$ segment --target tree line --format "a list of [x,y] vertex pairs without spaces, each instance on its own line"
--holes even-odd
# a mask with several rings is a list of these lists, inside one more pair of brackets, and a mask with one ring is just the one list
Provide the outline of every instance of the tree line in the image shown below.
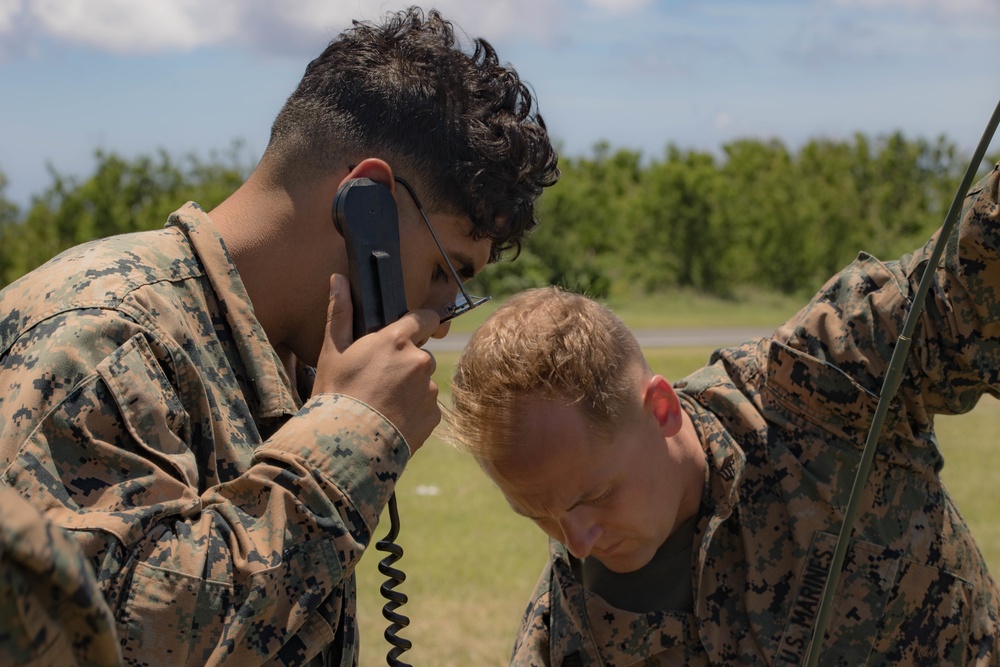
[[[969,159],[943,136],[934,140],[910,139],[899,132],[876,137],[857,134],[846,140],[814,139],[794,151],[779,140],[740,139],[726,144],[716,153],[669,145],[659,158],[599,142],[588,156],[561,156],[562,179],[544,193],[539,202],[539,227],[531,234],[518,260],[491,266],[477,280],[476,289],[502,296],[534,285],[557,284],[596,296],[632,296],[678,287],[730,298],[746,287],[785,293],[810,293],[863,250],[887,260],[919,247],[942,222]],[[129,159],[112,152],[95,152],[93,173],[83,178],[69,177],[50,167],[51,183],[22,210],[4,197],[6,180],[0,170],[0,288],[71,245],[107,235],[162,227],[169,213],[190,199],[210,210],[242,183],[252,167],[238,142],[206,159],[190,155],[175,159],[165,151]],[[993,155],[983,168],[1000,158]]]

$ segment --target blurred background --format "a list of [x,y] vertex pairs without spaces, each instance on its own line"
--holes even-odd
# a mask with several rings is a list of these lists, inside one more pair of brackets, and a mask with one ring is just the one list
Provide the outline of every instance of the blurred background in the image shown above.
[[[612,299],[632,299],[670,288],[744,299],[748,290],[805,296],[862,248],[885,258],[911,249],[939,224],[961,173],[1000,95],[1000,0],[497,0],[485,3],[444,0],[434,5],[470,36],[485,36],[534,89],[544,118],[561,150],[565,179],[541,201],[542,225],[520,262],[492,267],[477,288],[502,295],[533,284],[556,283]],[[190,198],[210,209],[243,179],[265,148],[271,121],[309,62],[352,18],[374,19],[403,5],[372,1],[268,0],[0,0],[0,286],[69,245],[99,235],[160,226],[168,213]]]
[[[564,178],[540,199],[540,225],[517,262],[491,266],[470,288],[498,296],[494,303],[454,322],[453,337],[459,342],[505,295],[531,285],[558,284],[605,299],[634,329],[663,331],[768,331],[790,316],[821,283],[862,249],[887,259],[919,246],[941,222],[982,129],[1000,98],[1000,0],[490,0],[442,0],[433,5],[469,35],[486,37],[531,86],[560,153]],[[273,118],[310,60],[353,19],[373,19],[404,5],[354,0],[0,0],[0,288],[70,245],[109,234],[160,227],[169,213],[191,199],[210,209],[240,184],[262,154]],[[397,489],[400,508],[411,627],[403,633],[416,643],[406,660],[425,665],[505,665],[521,612],[546,556],[545,536],[513,513],[472,462],[434,438],[415,458]],[[999,403],[989,398],[966,417],[939,420],[945,478],[995,569],[1000,566],[1000,536],[993,491],[1000,482]],[[385,664],[376,553],[369,554],[358,567],[363,665]],[[651,345],[645,350],[657,371],[676,379],[705,363],[714,345]],[[440,349],[437,376],[445,404],[456,350]],[[994,140],[982,170],[1000,157],[1000,141]]]

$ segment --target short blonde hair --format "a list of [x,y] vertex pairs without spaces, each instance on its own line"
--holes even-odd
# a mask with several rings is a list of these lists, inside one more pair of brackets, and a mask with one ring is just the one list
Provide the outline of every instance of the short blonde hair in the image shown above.
[[474,333],[459,359],[452,383],[452,409],[446,412],[445,438],[458,448],[484,460],[497,459],[518,441],[517,404],[524,397],[561,400],[577,405],[595,428],[610,433],[616,419],[638,400],[637,374],[650,372],[635,337],[615,314],[590,298],[553,287],[529,289],[510,298]]

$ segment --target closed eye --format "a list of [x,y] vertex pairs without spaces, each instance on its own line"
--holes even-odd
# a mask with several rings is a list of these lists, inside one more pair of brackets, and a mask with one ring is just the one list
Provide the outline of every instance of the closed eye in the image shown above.
[[585,504],[592,505],[598,505],[603,503],[610,499],[613,493],[614,487],[609,487],[605,492],[594,498],[585,501]]
[[435,281],[442,281],[447,285],[451,280],[451,274],[449,270],[445,266],[438,264],[435,268],[432,278]]
[[609,500],[613,494],[614,490],[613,485],[604,492],[597,496],[580,500],[575,503],[566,511],[569,512],[582,505],[591,506],[601,505]]
[[[607,490],[595,497],[577,502],[566,511],[569,512],[581,505],[586,505],[590,506],[602,504],[610,500],[613,495],[615,490],[615,486],[610,486]],[[536,522],[544,522],[552,519],[550,517],[536,516],[524,511],[510,504],[511,509],[517,514]]]

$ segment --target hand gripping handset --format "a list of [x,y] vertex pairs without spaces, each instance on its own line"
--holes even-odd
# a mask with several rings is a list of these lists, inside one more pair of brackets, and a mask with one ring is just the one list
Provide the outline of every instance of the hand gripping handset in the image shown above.
[[[397,320],[407,312],[401,265],[397,209],[390,189],[366,178],[348,180],[338,191],[333,204],[334,225],[345,240],[353,311],[353,331],[355,340]],[[405,573],[391,566],[404,554],[402,548],[394,543],[400,530],[395,493],[388,500],[390,527],[386,537],[376,543],[376,550],[389,553],[379,564],[379,571],[388,578],[379,589],[386,601],[382,614],[390,623],[384,633],[385,639],[392,647],[386,655],[387,664],[393,667],[411,667],[397,658],[412,647],[412,642],[395,634],[409,625],[409,618],[395,611],[407,601],[407,595],[393,589],[405,580]]]

